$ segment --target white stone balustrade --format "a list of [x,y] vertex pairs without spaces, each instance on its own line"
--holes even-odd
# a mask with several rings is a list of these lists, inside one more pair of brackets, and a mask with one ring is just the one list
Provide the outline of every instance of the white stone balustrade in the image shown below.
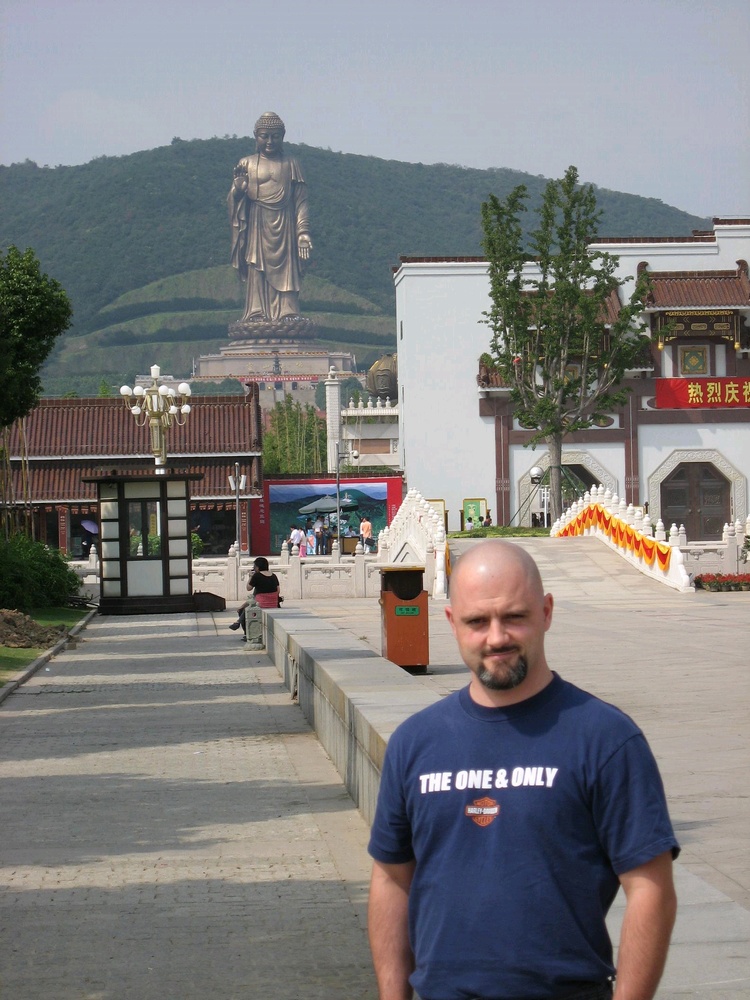
[[[411,489],[391,523],[379,534],[377,555],[370,555],[358,542],[354,555],[342,555],[335,539],[330,556],[302,555],[297,545],[289,553],[287,544],[283,545],[277,559],[269,560],[270,568],[278,576],[282,595],[291,599],[378,597],[380,593],[380,567],[392,564],[425,566],[425,588],[434,598],[445,598],[447,594],[446,551],[446,536],[441,516],[418,491]],[[214,593],[230,601],[244,600],[246,583],[252,566],[252,557],[243,556],[238,575],[237,568],[237,555],[232,547],[227,558],[201,558],[193,560],[194,589]],[[239,578],[241,582],[238,593],[235,581]]]
[[390,525],[379,537],[378,561],[382,564],[406,564],[423,565],[425,569],[425,588],[434,598],[443,598],[447,595],[446,584],[445,561],[446,538],[441,516],[416,489],[410,489]]
[[744,548],[745,540],[750,534],[750,516],[724,525],[721,541],[699,542],[688,542],[684,524],[672,524],[668,532],[663,521],[658,519],[655,526],[647,513],[642,516],[634,507],[601,486],[594,488],[579,501],[575,501],[551,530],[552,535],[558,534],[566,527],[590,504],[598,504],[645,537],[654,537],[656,541],[669,544],[673,551],[670,562],[679,567],[671,577],[638,564],[643,562],[613,543],[594,529],[587,529],[585,534],[597,534],[621,555],[638,566],[641,571],[679,590],[691,590],[694,577],[699,574],[712,573],[733,575],[744,571],[747,554]]

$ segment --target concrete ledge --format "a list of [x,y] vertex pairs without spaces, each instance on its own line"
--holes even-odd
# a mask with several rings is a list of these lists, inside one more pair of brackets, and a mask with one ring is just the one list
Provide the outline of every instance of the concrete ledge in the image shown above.
[[337,769],[350,794],[368,823],[373,819],[382,764],[388,738],[399,723],[417,711],[439,700],[404,670],[376,654],[363,643],[310,613],[300,609],[264,611],[264,632],[267,651]]

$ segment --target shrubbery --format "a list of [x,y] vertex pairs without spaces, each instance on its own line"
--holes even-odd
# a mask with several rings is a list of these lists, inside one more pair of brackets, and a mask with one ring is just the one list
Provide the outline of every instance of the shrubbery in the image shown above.
[[31,608],[64,605],[69,597],[79,593],[80,579],[58,551],[49,549],[42,543],[33,541],[25,535],[14,535],[8,541],[0,539],[0,607],[25,611]]
[[730,592],[735,591],[750,591],[750,574],[702,574],[695,576],[693,582],[696,589],[702,589],[710,591]]

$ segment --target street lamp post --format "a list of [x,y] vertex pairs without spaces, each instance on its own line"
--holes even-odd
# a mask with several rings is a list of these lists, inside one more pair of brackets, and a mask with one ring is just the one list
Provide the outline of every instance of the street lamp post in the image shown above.
[[241,576],[241,527],[240,504],[240,492],[246,488],[247,477],[244,475],[240,475],[240,467],[239,462],[235,462],[235,474],[228,477],[230,488],[234,490],[235,494],[235,526],[236,574],[237,594],[239,600]]
[[188,400],[191,395],[190,386],[184,382],[178,385],[177,390],[164,384],[159,384],[160,376],[160,367],[156,364],[150,368],[152,384],[146,387],[137,384],[133,389],[127,385],[122,385],[120,392],[126,407],[133,415],[139,428],[149,424],[152,452],[154,456],[157,474],[164,474],[167,456],[166,441],[167,432],[173,425],[184,426],[191,409]]
[[341,550],[340,513],[341,513],[340,502],[340,467],[342,461],[349,457],[355,460],[359,458],[359,451],[353,450],[349,453],[341,453],[340,445],[340,441],[335,441],[336,472],[336,490],[337,512],[337,519],[336,526],[340,552]]
[[235,462],[235,470],[234,475],[229,475],[228,479],[230,487],[235,493],[235,522],[236,534],[235,543],[239,554],[241,549],[241,528],[240,505],[240,492],[246,489],[247,479],[246,475],[240,475],[240,466],[239,462]]

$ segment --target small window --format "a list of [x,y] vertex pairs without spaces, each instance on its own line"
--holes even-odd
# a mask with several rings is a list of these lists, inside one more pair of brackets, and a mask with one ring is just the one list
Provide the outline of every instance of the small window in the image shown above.
[[134,500],[128,502],[129,554],[130,558],[160,558],[161,540],[159,527],[158,504],[157,500]]

